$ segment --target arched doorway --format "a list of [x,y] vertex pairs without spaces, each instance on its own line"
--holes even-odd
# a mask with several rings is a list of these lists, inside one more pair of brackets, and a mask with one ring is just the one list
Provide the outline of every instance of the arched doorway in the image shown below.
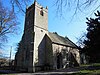
[[61,53],[57,53],[57,69],[62,68],[62,54]]

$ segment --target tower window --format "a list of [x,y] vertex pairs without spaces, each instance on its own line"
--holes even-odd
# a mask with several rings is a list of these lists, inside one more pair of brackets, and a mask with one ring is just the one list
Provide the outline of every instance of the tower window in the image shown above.
[[42,9],[40,12],[41,17],[42,16],[44,15],[44,14]]
[[43,30],[40,31],[43,32]]

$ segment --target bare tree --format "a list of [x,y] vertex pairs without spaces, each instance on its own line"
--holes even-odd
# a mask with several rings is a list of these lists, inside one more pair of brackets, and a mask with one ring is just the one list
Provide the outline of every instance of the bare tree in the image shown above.
[[2,2],[0,0],[0,44],[2,44],[2,42],[7,41],[7,35],[12,33],[16,33],[17,28],[18,26],[17,25],[19,24],[17,20],[16,14],[14,13],[14,9],[10,10],[3,6]]
[[32,0],[10,0],[10,2],[12,6],[13,10],[16,6],[18,8],[20,12],[25,13],[25,9],[29,4]]
[[[96,6],[97,2],[99,4],[100,1],[98,0],[51,0],[56,2],[53,3],[55,4],[57,13],[59,13],[61,16],[63,14],[63,10],[67,9],[65,8],[70,8],[70,9],[74,8],[73,13],[73,17],[77,12],[78,11],[84,12],[83,11],[83,9],[93,5],[94,3]],[[16,8],[16,7],[20,10],[18,11],[25,12],[25,8],[32,2],[37,0],[9,0],[12,6],[12,8]],[[100,7],[100,5],[98,5],[92,10],[94,11]],[[4,0],[2,0],[2,1],[3,1]],[[44,0],[44,1],[45,1],[46,0]]]
[[82,34],[79,38],[75,38],[78,40],[76,43],[80,48],[83,48],[85,44],[84,43],[83,41],[86,39],[86,33],[85,32],[83,33]]
[[[83,12],[84,9],[89,7],[93,5],[97,5],[96,7],[94,7],[91,13],[94,13],[94,11],[100,7],[100,1],[99,0],[57,0],[55,1],[55,4],[57,8],[56,9],[58,13],[60,13],[60,15],[62,15],[63,10],[66,10],[66,8],[69,8],[72,9],[73,8],[74,10],[73,10],[73,17],[79,11]],[[99,4],[99,5],[98,4]],[[91,10],[91,9],[90,10]]]

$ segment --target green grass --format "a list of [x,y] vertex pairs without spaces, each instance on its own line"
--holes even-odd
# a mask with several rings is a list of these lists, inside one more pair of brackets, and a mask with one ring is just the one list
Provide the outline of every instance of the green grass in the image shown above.
[[73,75],[100,75],[100,70],[82,70],[76,73],[70,74]]
[[95,63],[93,64],[91,65],[93,66],[100,66],[100,63]]
[[92,63],[90,64],[82,64],[81,66],[85,67],[86,66],[100,66],[100,63]]
[[87,74],[100,74],[100,70],[83,70],[78,73]]
[[[81,65],[81,67],[86,67],[88,68],[84,68],[84,69],[79,71],[79,72],[71,74],[74,75],[100,75],[100,63],[91,63],[93,64],[89,64]],[[92,67],[94,69],[89,69],[88,67]],[[99,67],[99,69],[95,68],[98,67]]]

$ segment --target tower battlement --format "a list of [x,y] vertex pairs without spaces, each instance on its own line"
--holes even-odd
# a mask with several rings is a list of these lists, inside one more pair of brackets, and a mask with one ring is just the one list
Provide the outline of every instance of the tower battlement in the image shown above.
[[48,7],[46,7],[48,6],[44,7],[36,1],[34,1],[34,2],[31,6],[27,7],[27,11],[28,10],[34,7],[35,6],[41,9],[46,12],[48,12]]

